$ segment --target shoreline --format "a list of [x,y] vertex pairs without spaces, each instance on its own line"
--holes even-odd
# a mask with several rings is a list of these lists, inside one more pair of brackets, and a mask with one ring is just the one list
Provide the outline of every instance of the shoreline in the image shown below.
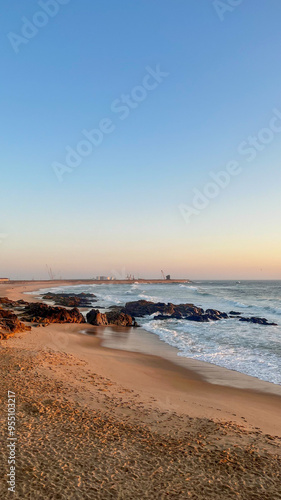
[[[86,324],[81,330],[91,332],[93,328],[98,332],[103,333],[102,340],[102,345],[107,348],[124,350],[130,352],[139,352],[146,355],[154,355],[170,361],[194,373],[206,382],[212,384],[237,388],[254,390],[259,392],[270,393],[281,396],[281,385],[266,381],[244,373],[204,361],[186,357],[179,356],[179,350],[169,344],[164,342],[157,336],[140,327],[136,328],[106,327],[96,327]],[[31,294],[42,289],[40,285],[45,283],[40,280],[34,290],[34,282],[28,282],[12,283],[13,286],[10,288],[11,283],[7,284],[2,284],[2,288],[6,294],[13,300],[26,299],[26,293],[30,302],[38,302],[38,296]],[[59,283],[55,280],[47,282],[51,284],[46,289],[64,286],[71,286],[64,281]],[[71,284],[75,285],[77,283],[72,280]],[[81,279],[78,284],[84,284]],[[113,332],[113,335],[108,335]]]
[[[281,385],[266,381],[260,379],[247,374],[211,363],[179,355],[178,349],[163,341],[156,335],[140,327],[128,329],[110,326],[112,327],[97,327],[97,332],[101,332],[101,345],[106,348],[124,350],[130,352],[136,352],[148,355],[154,355],[171,362],[193,373],[201,380],[210,384],[214,385],[253,390],[258,392],[275,394],[281,397]],[[87,327],[83,329],[83,333],[87,334]]]
[[[108,348],[126,350],[130,352],[140,352],[147,355],[152,354],[157,355],[189,370],[194,372],[208,383],[218,385],[238,388],[255,390],[259,392],[270,393],[281,396],[281,385],[266,381],[253,376],[212,363],[192,358],[179,356],[179,350],[169,344],[164,342],[157,336],[140,327],[136,329],[120,328],[109,327],[101,328],[94,327],[100,332],[104,332],[103,345]],[[24,285],[14,283],[13,287],[9,288],[9,284],[6,284],[6,292],[12,300],[25,299],[27,292],[30,302],[38,302],[38,297],[29,293],[41,290],[41,286],[33,290],[33,282],[24,282]],[[56,280],[49,282],[52,285],[46,288],[56,288],[62,286],[71,286],[64,282],[57,284]],[[106,336],[106,332],[114,332],[110,339]],[[119,334],[118,341],[116,333],[123,333],[123,342]],[[83,329],[94,328],[90,325],[85,325]],[[45,282],[35,282],[40,285]],[[124,337],[128,340],[124,342]],[[70,282],[75,285],[75,282]]]
[[[103,339],[100,335],[99,327],[91,326],[92,336],[81,334],[81,324],[54,324],[44,328],[32,328],[31,332],[18,334],[14,337],[2,342],[2,346],[14,349],[31,350],[37,353],[53,353],[54,358],[58,355],[69,356],[76,361],[85,363],[88,370],[93,371],[100,377],[122,387],[125,392],[136,392],[140,395],[144,406],[157,410],[174,412],[194,418],[206,418],[221,422],[230,422],[237,425],[250,432],[256,429],[263,433],[278,437],[281,441],[281,395],[261,391],[254,388],[239,388],[210,383],[204,379],[202,375],[187,366],[179,366],[174,362],[154,354],[147,354],[103,346]],[[65,379],[63,367],[58,372],[58,380]],[[78,376],[79,369],[77,374],[72,376],[69,381],[73,385]],[[82,402],[91,408],[91,402],[87,398]],[[105,329],[110,330],[111,326]]]

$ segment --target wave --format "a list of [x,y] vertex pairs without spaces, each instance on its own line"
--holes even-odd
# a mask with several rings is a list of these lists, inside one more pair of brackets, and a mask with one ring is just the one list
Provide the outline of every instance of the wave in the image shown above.
[[268,306],[264,305],[260,306],[256,305],[250,306],[260,310],[266,310],[264,311],[269,312],[277,315],[281,315],[281,309],[277,307],[273,307],[269,305]]
[[117,296],[111,295],[106,295],[104,296],[98,297],[100,300],[115,304],[120,304],[123,302],[116,297]]
[[[276,335],[272,338],[268,330],[269,337],[260,338],[258,344],[253,337],[251,326],[237,323],[237,330],[233,328],[233,324],[228,323],[230,329],[226,328],[227,323],[200,324],[187,324],[183,321],[168,320],[161,322],[146,319],[141,326],[146,330],[157,335],[159,339],[178,349],[178,355],[182,357],[197,359],[259,378],[263,380],[277,384],[281,384],[280,370],[277,369],[280,364],[280,341]],[[210,333],[211,326],[213,333]],[[261,329],[260,332],[267,332]]]
[[144,293],[141,293],[137,296],[140,297],[142,299],[154,302],[159,302],[160,300],[160,299],[154,296],[151,296],[143,292]]

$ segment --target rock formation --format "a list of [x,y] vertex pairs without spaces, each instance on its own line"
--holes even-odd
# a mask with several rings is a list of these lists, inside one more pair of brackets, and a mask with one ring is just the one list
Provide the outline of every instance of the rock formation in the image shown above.
[[269,321],[265,318],[253,317],[248,318],[242,317],[238,320],[244,322],[248,322],[258,324],[269,326],[277,326],[277,324],[272,322],[273,323],[267,322]]
[[228,317],[228,315],[219,311],[211,309],[207,309],[206,312],[201,308],[189,303],[185,304],[176,304],[170,303],[166,304],[160,302],[156,303],[143,300],[136,301],[127,303],[121,311],[137,317],[143,317],[150,314],[161,313],[154,317],[156,320],[171,319],[183,319],[200,322],[206,322],[212,320],[217,320]]
[[31,330],[31,327],[26,325],[19,320],[17,316],[13,313],[9,311],[1,309],[0,310],[0,340],[6,339],[12,336],[16,333]]
[[84,317],[76,307],[70,310],[60,307],[55,307],[49,306],[43,303],[31,303],[25,307],[24,312],[21,319],[25,321],[48,324],[53,323],[84,323],[86,322]]
[[43,295],[42,297],[44,300],[53,301],[56,305],[68,307],[91,307],[92,303],[97,301],[94,294],[90,293],[83,293],[78,294],[70,293],[53,293],[49,292],[49,293]]
[[[115,307],[113,310],[126,313],[136,317],[143,317],[149,315],[158,314],[154,316],[154,320],[178,319],[182,319],[190,321],[201,322],[216,321],[229,318],[228,314],[214,309],[208,309],[205,311],[201,308],[189,303],[185,304],[176,304],[170,303],[166,304],[160,302],[156,303],[144,300],[135,301],[126,303],[124,307]],[[263,325],[277,325],[274,323],[270,323],[264,318],[258,318],[254,317],[250,318],[246,318],[240,317],[240,312],[232,311],[229,313],[232,318],[236,318],[240,320]]]
[[98,326],[108,326],[112,325],[125,326],[137,326],[135,320],[129,315],[119,311],[115,310],[108,312],[102,313],[97,309],[92,309],[86,316],[87,318],[87,322],[93,325]]
[[177,305],[170,303],[166,304],[161,302],[155,303],[150,301],[142,300],[135,301],[126,303],[124,308],[120,308],[122,312],[138,317],[145,317],[143,316],[154,314],[158,312],[163,315],[171,315],[176,314],[180,317],[181,316],[186,316],[192,314],[203,314],[204,310],[191,304],[181,304]]
[[9,299],[6,297],[0,297],[0,305],[8,309],[19,309],[29,304],[30,303],[23,300],[13,301]]

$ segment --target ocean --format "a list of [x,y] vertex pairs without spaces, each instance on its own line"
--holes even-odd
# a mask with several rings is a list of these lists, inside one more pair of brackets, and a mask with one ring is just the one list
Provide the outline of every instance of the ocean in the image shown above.
[[178,349],[178,355],[200,360],[256,377],[262,380],[281,385],[281,281],[197,281],[192,283],[150,284],[135,283],[130,285],[108,284],[83,285],[52,288],[47,291],[60,292],[92,292],[97,296],[98,302],[93,307],[108,307],[112,305],[122,305],[130,301],[143,299],[156,302],[192,303],[205,309],[212,308],[228,313],[232,310],[239,311],[245,317],[255,316],[267,318],[271,322],[275,322],[279,326],[267,326],[241,322],[237,319],[227,319],[205,323],[198,323],[185,320],[155,320],[153,316],[137,319],[138,323],[146,330],[157,336],[163,341]]

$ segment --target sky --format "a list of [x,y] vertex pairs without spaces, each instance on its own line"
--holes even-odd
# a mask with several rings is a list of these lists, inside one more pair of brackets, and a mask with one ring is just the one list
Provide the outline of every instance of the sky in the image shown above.
[[1,163],[0,276],[16,279],[48,279],[46,264],[57,278],[89,278],[101,274],[123,277],[130,273],[138,277],[161,277],[161,270],[175,278],[206,279],[281,279],[281,205],[280,201],[281,111],[280,0],[117,0],[12,0],[2,7],[0,25],[1,47],[1,98],[0,147]]

